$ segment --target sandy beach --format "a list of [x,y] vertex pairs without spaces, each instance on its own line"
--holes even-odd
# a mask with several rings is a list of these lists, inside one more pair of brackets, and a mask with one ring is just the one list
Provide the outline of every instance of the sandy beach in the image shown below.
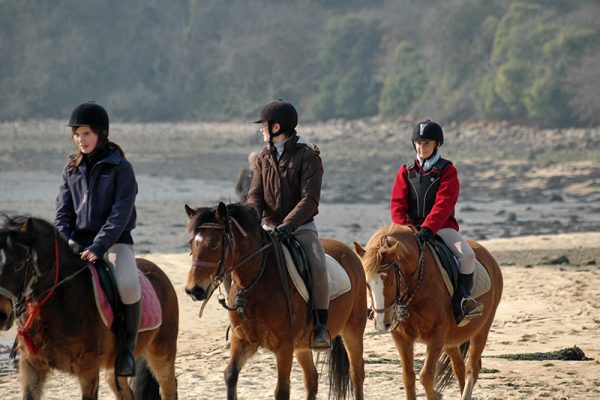
[[[482,166],[475,160],[462,157],[470,151],[469,130],[463,130],[455,147],[449,147],[448,155],[461,155],[460,171],[474,171],[473,175],[465,173],[457,214],[465,235],[482,243],[499,261],[504,277],[504,293],[483,356],[483,371],[473,393],[476,399],[600,399],[600,207],[600,169],[592,160],[565,161],[547,168],[526,170],[527,161],[495,159]],[[184,285],[190,262],[183,204],[194,206],[216,205],[219,200],[234,201],[233,182],[248,150],[258,147],[245,127],[218,124],[169,126],[168,140],[156,132],[167,131],[165,125],[115,124],[115,141],[124,145],[136,169],[140,189],[137,202],[138,225],[134,233],[137,254],[156,262],[170,277],[179,295],[180,329],[176,369],[180,399],[226,399],[223,371],[229,358],[224,339],[229,317],[213,297],[201,318],[197,317],[200,305],[184,294]],[[354,240],[364,244],[378,227],[389,222],[387,196],[400,158],[389,157],[374,164],[371,151],[389,127],[383,126],[367,137],[359,124],[336,124],[304,127],[308,133],[327,131],[321,142],[326,164],[326,182],[317,223],[322,236],[335,238],[349,244]],[[64,135],[48,143],[41,128],[64,129],[64,122],[0,124],[0,213],[34,215],[51,220],[63,161],[70,148]],[[376,334],[370,321],[365,334],[365,398],[404,398],[399,361],[391,336]],[[238,386],[240,399],[271,399],[275,385],[275,361],[273,355],[261,349],[243,369]],[[15,328],[0,334],[4,360],[0,358],[0,399],[20,399],[18,376],[4,358],[15,336]],[[55,372],[47,382],[44,399],[78,399],[79,387],[74,377]],[[577,345],[589,359],[584,361],[537,360],[515,360],[524,354],[556,352]],[[297,365],[293,365],[291,399],[304,399],[302,376]],[[560,133],[577,144],[586,136],[598,150],[600,131],[590,133]],[[518,139],[502,150],[509,153],[536,141],[532,135],[519,134]],[[319,399],[327,399],[326,377],[321,375]],[[459,398],[457,384],[446,390],[444,399]],[[112,398],[106,384],[101,382],[100,399]],[[535,151],[556,155],[561,149],[549,148]],[[423,359],[424,347],[416,346],[416,359]],[[353,136],[339,134],[344,129],[353,129]],[[418,398],[425,398],[421,386],[417,383]],[[545,134],[545,143],[556,143]],[[397,138],[386,143],[399,146]],[[26,131],[32,133],[27,141],[23,136]],[[490,141],[497,144],[499,139],[492,135]],[[46,142],[44,150],[34,146]],[[184,139],[200,145],[191,147]]]
[[[474,392],[474,399],[597,399],[600,395],[600,271],[596,265],[522,265],[515,259],[513,265],[502,266],[506,287],[483,357],[483,371]],[[218,399],[226,396],[222,373],[228,358],[228,351],[225,347],[224,336],[228,320],[227,314],[213,298],[209,303],[202,318],[198,317],[199,303],[192,301],[183,291],[190,258],[185,253],[145,255],[165,270],[176,288],[179,296],[181,326],[178,344],[177,373],[180,399]],[[371,323],[368,323],[365,338],[365,398],[403,398],[399,360],[390,335],[375,334]],[[507,257],[509,248],[524,248],[533,249],[540,254],[547,250],[559,250],[568,257],[582,249],[592,250],[591,255],[597,257],[600,233],[576,234],[483,241],[484,245],[493,252],[502,252]],[[240,399],[271,399],[275,383],[275,361],[272,354],[261,350],[249,362],[242,372],[238,387]],[[548,360],[527,361],[511,360],[503,357],[526,353],[551,352],[578,346],[591,361],[570,361]],[[60,400],[76,397],[79,389],[75,378],[62,373],[55,373],[49,378],[44,398]],[[0,397],[10,399],[19,398],[18,375],[10,374],[0,378]],[[292,399],[304,399],[301,370],[295,365],[292,374]],[[321,375],[319,399],[327,399],[327,379]],[[458,398],[458,390],[455,384],[446,391],[445,398]],[[112,398],[107,387],[103,382],[100,399]],[[417,345],[415,358],[423,360],[424,346]],[[14,337],[14,332],[3,332],[0,337],[6,339]],[[418,387],[419,398],[424,398],[423,388]]]

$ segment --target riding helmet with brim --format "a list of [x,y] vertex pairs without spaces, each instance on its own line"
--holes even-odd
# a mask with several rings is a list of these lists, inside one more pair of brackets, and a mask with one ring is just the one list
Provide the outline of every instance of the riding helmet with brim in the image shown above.
[[287,102],[280,100],[275,100],[264,105],[259,112],[259,118],[254,123],[261,123],[265,121],[273,123],[278,123],[281,127],[282,132],[292,132],[297,125],[298,121],[298,115],[294,106]]
[[411,141],[428,140],[432,140],[436,141],[440,144],[443,144],[444,140],[443,133],[442,129],[440,125],[428,119],[418,123],[413,130],[411,137]]
[[108,131],[109,127],[109,118],[105,109],[98,104],[92,101],[88,101],[77,105],[72,112],[67,126],[76,127],[86,125],[96,127],[102,130]]

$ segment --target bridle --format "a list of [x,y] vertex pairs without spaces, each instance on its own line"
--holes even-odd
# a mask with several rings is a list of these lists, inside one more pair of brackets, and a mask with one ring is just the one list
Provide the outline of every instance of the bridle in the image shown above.
[[[419,247],[419,258],[417,268],[405,280],[405,276],[395,258],[393,262],[381,265],[377,271],[379,273],[392,269],[396,277],[396,294],[392,303],[380,309],[373,307],[371,311],[378,313],[384,313],[393,307],[393,313],[392,318],[393,324],[390,329],[391,331],[397,328],[400,323],[408,319],[410,315],[408,307],[414,298],[420,287],[423,280],[424,272],[424,248],[421,242],[417,240]],[[417,270],[419,273],[417,282],[412,291],[408,292],[410,288],[409,284]],[[400,290],[404,279],[406,283],[405,290]],[[373,299],[371,298],[372,304]]]
[[[25,344],[32,355],[39,354],[39,349],[33,341],[29,332],[35,318],[39,313],[42,306],[54,295],[57,288],[73,278],[88,268],[87,264],[59,281],[60,274],[59,247],[58,238],[55,231],[53,250],[54,256],[54,275],[52,285],[38,294],[34,296],[33,289],[39,278],[43,275],[35,259],[36,255],[33,248],[18,242],[11,242],[11,243],[27,250],[28,254],[23,264],[25,270],[22,283],[18,295],[3,287],[0,287],[0,294],[10,298],[13,304],[13,314],[18,326],[19,324],[19,318],[27,311],[28,315],[24,324],[18,328],[18,336],[22,337]],[[16,348],[17,340],[16,338],[13,347],[9,356],[14,359],[16,355]]]
[[[236,253],[237,243],[232,230],[232,223],[239,232],[245,237],[248,235],[234,217],[228,217],[223,224],[217,223],[204,223],[196,227],[195,231],[202,229],[216,229],[222,231],[222,251],[220,259],[217,262],[197,260],[192,260],[192,266],[199,268],[212,268],[217,267],[217,272],[211,279],[211,283],[207,291],[207,295],[200,309],[200,317],[203,312],[203,310],[211,296],[224,280],[225,276],[230,275],[254,258],[273,246],[273,241],[270,241],[236,263],[235,264],[233,259]],[[239,289],[236,294],[236,298],[233,306],[231,307],[226,304],[225,296],[220,292],[218,301],[224,308],[230,311],[236,310],[239,314],[243,313],[248,301],[248,292],[261,278],[266,268],[266,258],[263,257],[260,270],[248,285]],[[226,267],[228,256],[231,256],[231,268]]]

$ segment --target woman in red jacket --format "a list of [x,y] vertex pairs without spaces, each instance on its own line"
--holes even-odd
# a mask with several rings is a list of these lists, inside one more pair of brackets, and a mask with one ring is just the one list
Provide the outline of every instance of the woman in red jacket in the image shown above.
[[472,319],[480,316],[483,310],[483,304],[479,303],[470,296],[475,268],[475,254],[466,241],[459,232],[459,226],[454,214],[460,187],[456,167],[448,160],[442,158],[439,151],[444,141],[442,128],[438,123],[428,120],[418,123],[412,133],[411,139],[416,152],[416,158],[401,166],[398,170],[391,194],[391,218],[394,224],[413,225],[420,229],[417,237],[423,244],[438,234],[459,260],[459,288],[463,297],[460,303],[460,313],[457,317],[459,326],[464,326]]

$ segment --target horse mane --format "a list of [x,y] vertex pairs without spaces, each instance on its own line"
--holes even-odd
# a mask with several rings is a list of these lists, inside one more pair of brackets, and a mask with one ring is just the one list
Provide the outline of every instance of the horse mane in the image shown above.
[[[368,241],[363,258],[363,263],[365,267],[365,272],[368,274],[376,272],[380,266],[382,258],[380,250],[382,248],[387,248],[396,243],[400,244],[400,249],[402,257],[407,257],[409,251],[405,244],[400,239],[401,236],[409,234],[413,236],[415,232],[415,228],[413,226],[409,226],[393,224],[386,224],[377,230]],[[393,239],[393,243],[390,243],[389,239]]]
[[30,217],[23,215],[17,215],[12,217],[6,214],[2,214],[2,222],[0,225],[0,231],[4,232],[7,231],[15,231],[19,229],[26,221]]
[[[229,217],[233,217],[245,230],[250,231],[257,229],[260,225],[260,221],[257,212],[252,208],[239,203],[231,203],[227,205]],[[216,217],[217,207],[210,208],[210,207],[198,208],[196,212],[191,218],[188,224],[188,230],[192,233],[199,225],[206,223],[217,223]]]

